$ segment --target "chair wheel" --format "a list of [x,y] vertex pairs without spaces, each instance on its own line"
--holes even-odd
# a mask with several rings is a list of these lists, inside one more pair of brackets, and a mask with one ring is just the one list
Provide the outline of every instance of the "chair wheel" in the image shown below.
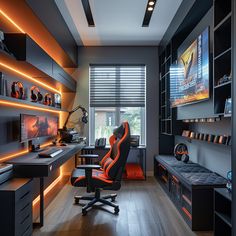
[[87,213],[87,210],[82,209],[82,214],[84,217]]
[[119,206],[115,207],[114,212],[116,214],[120,213],[119,212],[119,207],[117,207]]
[[111,201],[114,202],[116,197],[111,197]]

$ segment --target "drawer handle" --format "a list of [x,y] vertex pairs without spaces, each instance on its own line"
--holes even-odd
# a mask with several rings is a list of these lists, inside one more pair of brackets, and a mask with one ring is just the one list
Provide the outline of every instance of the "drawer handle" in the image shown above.
[[30,193],[30,191],[27,191],[25,194],[20,197],[20,201],[21,200],[24,198],[26,198],[24,197]]
[[30,203],[28,203],[19,211],[22,211],[30,205]]
[[28,219],[30,215],[27,215],[21,222],[20,224],[22,224]]

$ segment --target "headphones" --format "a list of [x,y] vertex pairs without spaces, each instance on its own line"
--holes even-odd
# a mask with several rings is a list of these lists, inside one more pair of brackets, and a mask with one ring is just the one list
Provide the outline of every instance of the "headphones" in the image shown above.
[[22,83],[18,81],[16,81],[12,83],[11,88],[11,97],[21,99],[23,99],[24,92],[24,88]]
[[[43,100],[43,96],[40,92],[39,88],[35,86],[32,86],[30,90],[31,90],[31,98],[33,102],[42,101]],[[37,91],[36,92],[36,93],[33,92]]]
[[52,104],[52,98],[51,94],[47,93],[46,93],[44,97],[44,105],[46,105],[51,106]]
[[181,143],[177,144],[176,144],[174,148],[174,154],[175,158],[179,161],[182,161],[186,163],[189,161],[188,149],[186,145],[187,144]]

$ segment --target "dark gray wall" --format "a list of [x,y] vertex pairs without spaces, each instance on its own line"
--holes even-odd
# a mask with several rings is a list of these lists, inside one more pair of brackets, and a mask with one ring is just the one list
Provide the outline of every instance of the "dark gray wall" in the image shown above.
[[[175,143],[183,142],[187,144],[189,151],[191,160],[200,164],[206,167],[211,170],[220,174],[225,177],[228,171],[231,170],[231,147],[227,146],[214,144],[201,141],[194,140],[190,143],[185,140],[184,138],[176,136],[175,139]],[[201,20],[191,33],[184,41],[179,48],[178,53],[181,54],[186,48],[207,26],[210,26],[210,53],[211,51],[210,59],[211,57],[210,64],[211,64],[210,71],[210,78],[211,98],[206,101],[190,105],[183,106],[177,108],[177,119],[181,120],[184,119],[213,117],[215,117],[214,110],[213,97],[212,92],[213,88],[212,75],[212,57],[213,35],[213,9],[211,8],[205,16]],[[190,125],[190,130],[202,133],[220,135],[231,135],[231,121],[229,118],[225,118],[220,121],[213,123],[195,123]]]
[[[68,54],[75,65],[77,64],[77,45],[63,18],[54,0],[42,0],[38,1],[32,0],[26,0],[27,4],[31,7],[34,12],[39,18],[41,21],[46,27],[50,33],[54,36],[57,41],[61,46]],[[64,65],[64,67],[68,67],[70,66]]]
[[[89,108],[89,64],[145,64],[147,69],[147,74],[146,85],[147,89],[146,94],[147,94],[146,101],[146,115],[147,159],[147,171],[153,171],[153,158],[154,154],[158,153],[158,113],[159,95],[158,80],[159,76],[158,65],[158,47],[80,47],[78,53],[79,77],[77,85],[77,92],[74,107],[78,104],[81,104],[87,108]],[[84,134],[89,138],[89,123],[85,128]]]
[[[231,170],[231,147],[223,145],[205,142],[205,141],[192,140],[191,143],[184,138],[180,136],[175,136],[175,143],[183,143],[187,144],[191,160],[198,163],[215,172],[225,177],[228,171]],[[230,118],[225,118],[220,121],[212,123],[197,123],[190,125],[190,130],[202,133],[218,135],[230,135],[231,131]]]

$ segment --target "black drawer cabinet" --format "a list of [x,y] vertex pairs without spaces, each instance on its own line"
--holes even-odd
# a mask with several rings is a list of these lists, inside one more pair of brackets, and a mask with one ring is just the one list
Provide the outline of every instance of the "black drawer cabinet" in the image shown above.
[[156,177],[158,181],[172,201],[186,222],[192,230],[203,230],[205,231],[213,229],[214,210],[213,205],[213,188],[219,188],[224,187],[226,183],[226,180],[218,175],[197,164],[192,162],[186,163],[177,161],[174,156],[159,155],[155,157],[154,162],[154,172]]
[[0,186],[0,234],[10,236],[28,236],[32,235],[32,195],[31,191],[32,187],[32,180],[24,178],[15,178],[6,182]]

